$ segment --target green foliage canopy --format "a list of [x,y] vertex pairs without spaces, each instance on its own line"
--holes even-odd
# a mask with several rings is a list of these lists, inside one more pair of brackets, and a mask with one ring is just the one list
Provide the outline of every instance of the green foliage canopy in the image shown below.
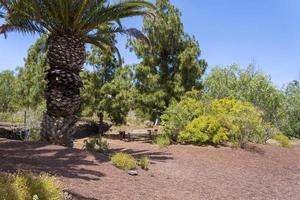
[[28,51],[27,57],[25,60],[25,66],[17,69],[18,73],[17,75],[16,88],[16,93],[17,97],[23,97],[18,99],[18,104],[20,108],[36,108],[44,103],[44,92],[46,85],[45,77],[48,67],[46,55],[46,36],[42,36],[34,43],[36,44],[32,45]]
[[244,69],[239,68],[237,65],[233,65],[223,68],[217,67],[213,68],[211,72],[204,81],[204,86],[205,91],[210,97],[219,99],[226,98],[232,98],[244,101],[250,102],[256,106],[264,112],[264,119],[269,122],[272,122],[273,124],[277,124],[279,119],[279,110],[281,106],[283,100],[283,96],[282,92],[273,85],[270,78],[262,73],[255,70],[253,66],[250,65],[248,68]]
[[103,99],[100,102],[100,108],[107,112],[112,121],[117,124],[125,124],[127,115],[130,110],[133,106],[133,98],[135,92],[132,83],[132,73],[129,67],[119,68],[118,69],[114,78],[111,82],[107,83],[103,86],[101,90]]
[[289,136],[292,137],[300,138],[300,86],[299,81],[296,80],[290,83],[289,83],[285,91],[285,100],[281,110],[282,118],[281,116],[280,126],[281,130]]
[[133,73],[129,66],[121,67],[118,62],[116,58],[112,52],[104,54],[99,48],[92,46],[91,51],[88,52],[87,61],[92,70],[85,70],[82,74],[82,78],[84,83],[84,87],[81,92],[83,98],[82,115],[91,115],[98,112],[103,112],[107,113],[111,120],[116,124],[122,124],[126,123],[126,119],[127,115],[133,104],[134,93],[133,82]]
[[184,28],[181,19],[181,12],[173,6],[168,0],[158,0],[156,3],[156,16],[155,20],[144,19],[144,24],[142,30],[149,39],[151,47],[136,40],[129,40],[128,44],[131,51],[134,51],[141,62],[135,66],[135,71],[136,87],[139,93],[137,99],[137,103],[147,117],[153,120],[167,108],[173,100],[179,100],[182,95],[193,88],[200,88],[201,84],[200,79],[204,72],[207,65],[205,61],[199,59],[201,52],[198,43],[195,38],[190,36],[184,32]]
[[[87,55],[87,59],[86,61],[88,65],[86,69],[81,73],[81,76],[83,81],[84,87],[81,91],[82,97],[82,114],[90,116],[98,112],[103,111],[100,107],[100,103],[104,97],[103,96],[102,88],[106,84],[110,82],[114,79],[116,71],[119,66],[117,60],[112,52],[103,53],[98,47],[92,46],[90,51],[88,51]],[[87,69],[91,67],[93,69]]]
[[[202,102],[198,99],[192,98],[189,94],[185,96],[184,96],[180,102],[174,102],[166,109],[161,117],[163,129],[163,133],[167,135],[174,143],[178,140],[178,136],[181,130],[189,123],[203,113],[203,108],[204,106]],[[192,93],[196,93],[195,89]]]
[[15,108],[15,85],[16,79],[13,71],[4,71],[0,73],[0,112],[9,112],[14,110]]

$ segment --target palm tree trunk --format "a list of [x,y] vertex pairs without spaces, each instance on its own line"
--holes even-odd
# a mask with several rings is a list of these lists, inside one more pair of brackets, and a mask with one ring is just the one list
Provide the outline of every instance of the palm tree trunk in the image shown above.
[[45,91],[45,95],[47,104],[47,110],[43,117],[41,134],[44,139],[53,144],[68,146],[73,146],[73,135],[75,132],[77,119],[77,115],[80,109],[81,100],[80,97],[80,89],[82,86],[82,82],[79,74],[83,66],[85,58],[85,50],[83,37],[75,33],[76,34],[69,32],[61,34],[52,34],[49,39],[48,56],[48,60],[50,68],[47,72],[46,81],[47,79],[47,87]]

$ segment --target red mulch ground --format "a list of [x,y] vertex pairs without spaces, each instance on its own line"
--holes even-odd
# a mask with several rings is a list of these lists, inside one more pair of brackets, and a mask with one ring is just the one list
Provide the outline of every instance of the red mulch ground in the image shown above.
[[149,172],[139,170],[139,177],[130,177],[124,172],[112,166],[107,157],[100,154],[89,153],[78,149],[72,149],[39,143],[35,144],[24,143],[16,141],[0,140],[0,171],[30,170],[38,172],[45,171],[56,175],[66,189],[80,200],[93,200],[97,199],[118,200],[181,200],[216,199],[259,199],[300,200],[300,146],[289,149],[267,145],[255,147],[260,148],[259,154],[238,149],[206,147],[182,146],[172,146],[163,150],[147,143],[135,142],[126,143],[115,140],[110,140],[111,148],[115,151],[126,151],[138,157],[142,155],[150,155],[152,162]]

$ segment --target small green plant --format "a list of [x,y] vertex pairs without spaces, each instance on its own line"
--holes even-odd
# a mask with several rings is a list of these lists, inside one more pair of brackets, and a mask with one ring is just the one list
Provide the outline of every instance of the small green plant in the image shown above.
[[274,138],[282,147],[289,147],[287,148],[291,147],[291,143],[288,137],[281,133],[277,134],[274,136]]
[[41,136],[40,131],[39,129],[32,129],[31,128],[30,133],[28,140],[30,142],[37,142],[41,140]]
[[129,170],[136,169],[137,165],[137,161],[130,155],[126,153],[115,153],[111,158],[112,164],[116,167],[123,170]]
[[150,161],[149,157],[148,156],[145,156],[141,157],[141,158],[138,164],[139,164],[139,165],[142,169],[147,170],[149,169]]
[[97,142],[95,138],[88,138],[90,139],[84,140],[83,150],[84,149],[85,149],[89,151],[96,151],[96,144]]
[[106,140],[102,140],[102,137],[97,137],[99,138],[90,138],[86,140],[84,140],[84,143],[83,148],[87,150],[92,152],[96,152],[107,153],[109,149],[109,145],[107,141]]
[[36,200],[40,199],[47,200],[61,200],[63,192],[61,188],[57,185],[55,179],[46,174],[35,175],[31,173],[20,173],[14,174],[0,173],[0,200]]
[[0,120],[1,122],[14,123],[22,123],[24,122],[24,118],[23,118],[22,114],[18,113],[12,113],[4,112],[0,112]]
[[168,136],[166,135],[159,135],[159,137],[158,135],[154,141],[155,144],[159,145],[160,148],[163,148],[168,146],[172,143],[171,142]]

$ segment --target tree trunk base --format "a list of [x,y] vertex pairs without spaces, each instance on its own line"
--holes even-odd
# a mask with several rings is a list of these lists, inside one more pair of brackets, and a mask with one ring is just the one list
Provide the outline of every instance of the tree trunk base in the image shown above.
[[44,113],[42,124],[42,128],[41,132],[42,138],[52,144],[65,146],[69,147],[73,147],[73,136],[76,130],[76,123],[78,119],[78,117],[74,115],[66,117],[58,117],[50,116],[46,113]]

